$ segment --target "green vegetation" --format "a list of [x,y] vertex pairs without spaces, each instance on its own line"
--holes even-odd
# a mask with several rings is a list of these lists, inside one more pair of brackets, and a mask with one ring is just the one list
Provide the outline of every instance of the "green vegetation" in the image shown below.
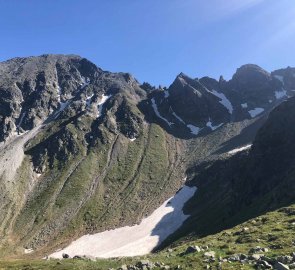
[[[169,266],[173,269],[177,269],[178,264],[183,269],[204,269],[208,264],[213,269],[217,269],[219,257],[227,258],[236,254],[249,254],[250,249],[257,246],[263,247],[269,249],[263,254],[270,258],[274,258],[280,255],[288,255],[294,251],[295,241],[294,233],[295,223],[295,205],[274,211],[250,220],[244,223],[232,228],[213,235],[198,239],[193,236],[177,241],[173,246],[154,254],[141,257],[129,258],[121,258],[110,260],[99,260],[95,262],[88,260],[70,259],[58,261],[59,260],[51,260],[47,261],[41,260],[20,260],[0,261],[0,269],[101,269],[105,270],[113,267],[117,269],[124,264],[135,264],[139,261],[144,259],[153,262],[159,262]],[[254,265],[238,262],[222,262],[222,269],[254,269]],[[209,263],[205,261],[204,254],[207,251],[215,251],[215,262]],[[209,250],[185,254],[186,249],[190,246],[200,246]],[[152,269],[162,269],[156,267]]]

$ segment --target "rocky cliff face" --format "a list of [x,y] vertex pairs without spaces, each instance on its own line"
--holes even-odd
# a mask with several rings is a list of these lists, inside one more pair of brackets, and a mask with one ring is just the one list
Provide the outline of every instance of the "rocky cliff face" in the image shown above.
[[[242,158],[229,161],[225,152],[220,150],[252,141],[258,129],[264,122],[267,115],[273,108],[293,94],[295,88],[294,70],[290,68],[269,73],[254,65],[247,65],[240,68],[230,81],[212,79],[207,77],[196,80],[180,73],[168,89],[157,89],[147,84],[140,85],[130,74],[103,71],[86,59],[71,55],[44,55],[39,57],[17,58],[0,63],[0,249],[4,255],[24,252],[24,248],[33,248],[37,257],[42,256],[86,233],[91,233],[135,223],[148,214],[176,191],[183,184],[186,170],[197,172],[198,184],[202,193],[206,186],[202,180],[211,175],[211,171],[198,170],[205,164],[210,164],[214,173],[222,171],[222,179],[230,174],[238,175],[236,165],[252,161],[251,170],[255,172],[260,153],[254,152],[265,147],[263,154],[268,153],[262,134],[273,134],[263,130],[271,120],[261,130],[254,143],[250,161]],[[230,192],[231,196],[247,186],[245,194],[252,194],[254,187],[248,186],[237,178],[231,182],[240,184],[215,198],[221,198]],[[214,177],[206,183],[222,184]],[[210,212],[210,207],[204,202],[202,210]],[[268,137],[272,144],[279,140]],[[197,197],[195,204],[206,197]],[[196,206],[194,217],[200,213]],[[270,127],[273,132],[281,129]],[[261,178],[261,182],[264,172],[261,166]],[[292,140],[291,134],[286,140]],[[269,191],[274,187],[269,184]],[[218,161],[212,165],[213,159]]]

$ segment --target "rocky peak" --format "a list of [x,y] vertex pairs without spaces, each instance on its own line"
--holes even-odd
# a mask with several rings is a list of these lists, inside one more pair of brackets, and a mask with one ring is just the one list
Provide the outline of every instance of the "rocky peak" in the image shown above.
[[253,86],[257,87],[259,84],[259,86],[263,86],[268,83],[271,79],[270,73],[269,73],[260,67],[256,65],[252,64],[246,64],[248,65],[244,65],[237,69],[236,73],[233,76],[232,81],[236,86],[237,87],[245,87],[249,88],[249,87]]

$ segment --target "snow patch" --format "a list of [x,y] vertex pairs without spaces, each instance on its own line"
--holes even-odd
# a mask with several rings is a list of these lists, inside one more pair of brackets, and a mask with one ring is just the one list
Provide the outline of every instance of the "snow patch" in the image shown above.
[[98,118],[100,117],[102,113],[103,107],[105,103],[112,95],[105,95],[103,94],[101,99],[98,103],[98,111],[97,118]]
[[191,133],[195,135],[198,135],[199,133],[202,129],[202,128],[197,127],[191,124],[188,124],[187,126],[190,130]]
[[165,90],[164,93],[164,97],[166,98],[170,97],[168,96],[170,95],[168,90]]
[[90,79],[88,77],[86,78],[82,76],[81,77],[81,81],[82,81],[81,85],[81,89],[83,89],[90,84]]
[[273,76],[277,79],[284,85],[284,77],[280,75],[275,75]]
[[233,107],[231,103],[223,93],[220,93],[215,90],[212,90],[211,93],[220,99],[222,99],[218,102],[220,103],[225,107],[226,107],[230,114],[232,114],[233,110]]
[[25,249],[24,252],[25,254],[29,254],[33,252],[35,250],[31,249]]
[[262,113],[264,110],[263,108],[256,108],[252,110],[249,110],[248,112],[252,118],[253,118]]
[[279,91],[275,91],[275,96],[277,100],[282,98],[286,96],[287,96],[287,91],[283,89]]
[[86,99],[86,106],[89,107],[91,103],[91,100],[94,95],[93,93],[91,96],[87,96]]
[[159,111],[156,103],[154,98],[152,98],[152,106],[155,113],[158,117],[164,121],[170,126],[174,124],[174,123],[168,121],[166,118],[162,117]]
[[138,256],[148,254],[156,247],[163,242],[166,238],[177,230],[189,216],[184,214],[183,211],[184,204],[194,195],[197,189],[196,187],[191,187],[185,186],[177,192],[174,197],[167,200],[148,217],[142,220],[139,225],[129,226],[119,228],[91,235],[85,235],[73,242],[67,247],[50,255],[49,258],[62,258],[62,254],[65,253],[72,257],[76,255],[84,256],[92,256],[102,258],[106,258],[128,256]]
[[128,139],[132,142],[136,140],[136,137],[132,137],[134,138],[130,138]]
[[248,149],[251,148],[252,144],[247,144],[249,145],[242,146],[244,147],[236,148],[228,152],[228,154],[236,154],[237,153]]
[[242,104],[241,105],[242,108],[247,108],[248,106],[248,104],[246,103],[244,103]]
[[220,125],[213,126],[211,121],[209,118],[209,120],[206,124],[207,127],[211,128],[212,132],[213,131],[215,130],[223,125],[223,123],[219,124]]
[[58,110],[55,114],[54,119],[55,119],[59,116],[61,112],[65,110],[68,106],[70,102],[70,100],[68,100],[64,102],[60,102],[59,106],[60,105]]

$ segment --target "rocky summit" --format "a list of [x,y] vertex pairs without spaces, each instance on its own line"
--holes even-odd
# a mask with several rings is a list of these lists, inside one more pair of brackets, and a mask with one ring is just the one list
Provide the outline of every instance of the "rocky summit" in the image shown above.
[[[238,269],[275,269],[294,269],[294,240],[291,236],[295,198],[294,166],[295,118],[295,69],[290,67],[270,72],[250,63],[239,68],[231,79],[191,78],[181,72],[169,87],[155,87],[146,82],[141,84],[130,73],[114,73],[102,70],[87,59],[74,55],[43,55],[38,57],[16,58],[0,63],[0,267],[4,260],[46,258],[55,252],[68,248],[72,254],[60,252],[64,260],[35,261],[37,269],[60,269],[80,267],[95,269],[97,263],[103,269],[202,269],[226,269],[231,262]],[[87,253],[70,248],[72,244],[92,236],[98,237]],[[98,253],[109,259],[112,254],[128,256],[131,246],[136,255],[145,255],[145,258],[117,259],[100,261]],[[116,251],[110,251],[110,241],[116,246]],[[137,248],[149,242],[149,248]],[[107,234],[117,238],[107,241]],[[155,255],[145,254],[149,251],[158,251]],[[280,242],[280,231],[286,242]]]

